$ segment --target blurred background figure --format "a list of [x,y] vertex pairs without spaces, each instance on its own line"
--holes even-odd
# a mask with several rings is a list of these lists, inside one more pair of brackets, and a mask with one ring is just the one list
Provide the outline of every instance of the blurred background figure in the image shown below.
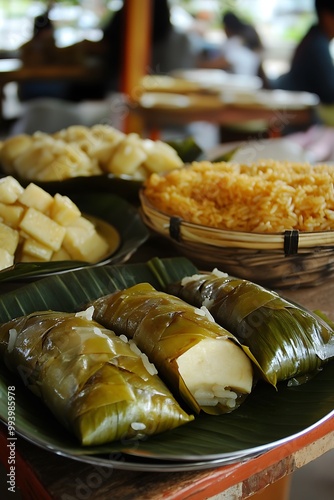
[[47,10],[44,14],[38,15],[34,20],[32,38],[29,40],[19,48],[19,56],[25,66],[36,66],[46,64],[50,64],[50,61],[53,61],[58,58],[58,50],[55,42],[53,25],[50,19]]
[[259,75],[262,61],[263,45],[259,35],[253,25],[242,20],[238,16],[232,12],[228,11],[222,16],[222,24],[226,37],[221,49],[221,53],[215,57],[211,59],[199,61],[198,66],[204,68],[214,68],[221,69],[236,74],[240,74],[256,76]]
[[[63,83],[59,82],[34,82],[22,85],[19,91],[19,98],[24,101],[38,97],[56,97],[76,102],[89,99],[93,100],[102,99],[112,92],[118,92],[122,90],[122,77],[126,28],[126,14],[127,2],[125,1],[120,9],[115,11],[110,10],[101,22],[102,35],[100,40],[96,41],[86,39],[65,47],[58,47],[55,40],[54,27],[50,19],[48,11],[36,17],[34,21],[33,35],[30,40],[20,47],[19,55],[25,65],[30,67],[48,64],[83,64],[88,61],[93,62],[102,71],[100,81]],[[191,34],[177,28],[172,22],[171,17],[170,4],[168,0],[151,0],[152,10],[151,18],[150,55],[147,72],[153,74],[165,74],[174,69],[187,69],[196,67],[198,48]]]
[[[52,114],[54,123],[61,124],[63,119],[64,126],[68,126],[70,120],[82,120],[81,114],[77,114],[73,106],[66,106],[66,101],[76,105],[88,101],[94,101],[101,114],[99,103],[104,102],[102,119],[105,119],[105,114],[110,112],[109,106],[113,97],[118,98],[121,103],[117,108],[126,106],[121,98],[125,39],[126,33],[126,9],[128,5],[126,0],[120,9],[115,11],[109,10],[100,24],[102,33],[101,38],[97,41],[84,39],[69,46],[60,48],[55,47],[52,24],[46,20],[38,26],[43,32],[43,37],[48,40],[44,47],[52,47],[46,56],[47,61],[62,59],[62,54],[66,55],[66,61],[71,61],[71,52],[73,56],[72,61],[76,60],[77,55],[82,56],[83,60],[82,64],[87,61],[93,62],[92,67],[98,67],[101,75],[98,80],[60,83],[54,86],[47,83],[40,82],[32,87],[19,90],[21,98],[30,101],[22,116],[13,129],[16,133],[20,131],[54,127],[46,123]],[[151,0],[152,12],[151,18],[150,51],[150,57],[147,69],[147,74],[165,74],[174,69],[187,69],[196,67],[199,49],[192,35],[174,25],[171,18],[170,4],[168,0]],[[51,57],[51,51],[56,48],[56,55]],[[40,58],[39,64],[45,63]],[[40,98],[32,100],[34,96]]]
[[[187,69],[196,67],[198,51],[189,34],[176,28],[171,21],[170,6],[168,0],[151,0],[152,9],[151,51],[149,65],[146,73],[155,74],[165,74],[174,69]],[[102,28],[103,34],[102,39],[97,42],[85,40],[77,44],[85,54],[99,58],[104,68],[104,94],[121,91],[122,84],[121,79],[123,70],[126,12],[126,1],[121,9],[113,13]],[[76,85],[71,93],[73,101],[87,97],[80,90],[80,86]]]
[[322,104],[334,104],[334,69],[333,60],[330,50],[330,43],[334,36],[334,4],[333,0],[315,0],[315,8],[317,16],[317,22],[311,27],[297,46],[291,61],[290,67],[288,71],[271,82],[271,87],[279,89],[295,91],[305,91],[317,94]]
[[[18,49],[18,54],[24,66],[33,67],[61,64],[63,65],[68,64],[79,63],[81,60],[78,50],[75,46],[71,46],[64,48],[57,47],[54,35],[54,28],[49,16],[49,10],[44,13],[37,16],[34,20],[32,37]],[[66,98],[68,91],[68,84],[59,80],[55,81],[49,80],[46,82],[36,80],[18,84],[18,96],[21,101],[26,101],[41,97],[47,97]]]
[[195,68],[197,61],[198,53],[192,38],[187,32],[178,29],[171,23],[171,15],[168,0],[153,0],[153,7],[152,30],[152,47],[151,62],[149,72],[160,74],[164,74],[176,69],[186,69]]

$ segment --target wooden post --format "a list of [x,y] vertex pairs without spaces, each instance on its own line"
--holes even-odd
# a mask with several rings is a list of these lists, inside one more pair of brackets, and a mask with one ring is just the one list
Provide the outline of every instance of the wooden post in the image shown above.
[[[150,60],[151,34],[151,24],[152,20],[151,11],[151,0],[125,0],[124,4],[125,12],[125,23],[124,52],[123,68],[121,84],[121,90],[129,99],[134,98],[139,91],[140,80],[147,72]],[[143,125],[139,116],[132,114],[128,114],[124,121],[124,133],[135,132],[142,135],[143,129]]]

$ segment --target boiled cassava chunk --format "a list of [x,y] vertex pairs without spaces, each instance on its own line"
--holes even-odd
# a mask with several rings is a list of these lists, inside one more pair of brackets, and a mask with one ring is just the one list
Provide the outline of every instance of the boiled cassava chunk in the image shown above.
[[7,268],[17,262],[43,262],[67,260],[78,260],[95,263],[108,254],[109,242],[100,234],[93,223],[81,214],[80,208],[68,197],[60,194],[52,196],[38,185],[31,183],[24,189],[17,180],[10,176],[0,179],[0,270]]

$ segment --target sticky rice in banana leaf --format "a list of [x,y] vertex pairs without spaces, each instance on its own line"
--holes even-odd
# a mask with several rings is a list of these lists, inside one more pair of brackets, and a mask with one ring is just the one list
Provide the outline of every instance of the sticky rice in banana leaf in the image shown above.
[[193,419],[180,406],[156,373],[156,369],[137,348],[133,349],[131,345],[94,321],[85,312],[77,314],[54,312],[40,312],[18,318],[0,326],[0,352],[8,368],[20,375],[27,387],[42,400],[61,423],[76,436],[82,445],[97,445],[124,438],[139,438],[172,429]]
[[260,376],[276,387],[278,381],[294,379],[294,383],[300,383],[318,371],[325,362],[334,357],[334,330],[321,318],[307,310],[284,299],[278,294],[252,282],[230,276],[215,269],[212,273],[197,274],[190,277],[186,277],[177,283],[171,283],[165,287],[167,291],[198,307],[205,305],[218,323],[232,332],[246,348],[246,351],[259,370]]
[[97,321],[114,330],[117,335],[124,335],[133,340],[157,368],[160,375],[172,390],[176,390],[195,412],[203,411],[210,414],[218,414],[230,412],[239,406],[247,394],[251,392],[253,381],[252,364],[234,336],[207,316],[205,309],[198,309],[173,296],[156,290],[149,283],[142,283],[100,298],[93,302],[94,311],[93,316]]

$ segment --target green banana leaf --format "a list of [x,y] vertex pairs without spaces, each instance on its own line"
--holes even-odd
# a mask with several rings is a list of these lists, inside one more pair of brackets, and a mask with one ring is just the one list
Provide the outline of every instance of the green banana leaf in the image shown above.
[[[121,262],[125,262],[139,246],[140,246],[148,239],[149,233],[140,216],[136,208],[121,197],[104,193],[91,192],[83,195],[73,195],[71,198],[77,205],[83,213],[89,215],[99,218],[103,221],[110,224],[118,231],[120,238],[120,244],[117,250],[97,265],[106,264],[115,264]],[[60,261],[58,262],[34,263],[18,263],[10,268],[0,271],[0,285],[3,283],[35,279],[42,276],[89,266],[91,265],[85,262],[73,261]]]
[[[156,367],[159,373],[170,386],[172,390],[184,400],[194,412],[200,413],[200,409],[209,414],[216,415],[233,411],[242,403],[252,389],[253,383],[253,367],[248,357],[243,351],[238,341],[230,332],[208,319],[206,315],[197,314],[196,308],[176,297],[157,290],[148,283],[142,283],[102,297],[89,303],[94,307],[93,318],[99,323],[112,330],[118,335],[124,335],[135,343]],[[201,356],[192,355],[190,377],[188,371],[183,372],[180,363],[185,352],[191,356],[191,351],[202,344]],[[204,399],[195,395],[196,391],[207,391],[209,387],[212,391],[216,384],[217,398],[205,395]],[[233,365],[236,369],[232,377],[232,369],[226,370],[225,366],[232,358],[239,360]],[[194,370],[202,370],[201,378],[194,383]],[[226,386],[234,395],[233,401],[226,393]],[[212,347],[210,352],[205,346],[208,341]],[[206,359],[202,359],[203,348],[207,354]],[[223,396],[219,399],[220,390],[224,390]],[[216,366],[213,372],[209,372],[212,365]],[[212,359],[217,354],[219,361]]]
[[[82,314],[42,311],[18,318],[0,326],[0,349],[1,357],[12,372],[20,376],[26,387],[41,399],[64,427],[72,431],[80,444],[87,445],[98,445],[117,440],[148,436],[185,424],[193,419],[181,407],[157,374],[146,366],[140,351],[134,352],[130,343],[125,341],[110,330],[104,328],[87,316],[85,310]],[[134,423],[141,424],[137,428]]]
[[186,137],[185,139],[177,140],[171,140],[167,142],[170,146],[174,148],[184,163],[189,163],[193,161],[198,160],[202,158],[204,153],[200,146],[196,142],[193,137]]
[[268,290],[257,284],[246,280],[233,277],[222,273],[218,274],[213,272],[194,276],[185,282],[181,281],[167,285],[167,292],[177,296],[197,307],[205,305],[218,323],[235,335],[246,349],[258,368],[261,376],[275,387],[278,381],[301,377],[309,376],[317,372],[327,360],[334,357],[334,331],[331,325],[315,314],[280,297],[278,293]]
[[[206,468],[242,460],[268,450],[281,443],[286,442],[324,421],[334,416],[334,362],[329,362],[317,375],[304,384],[295,386],[280,383],[278,392],[269,384],[260,382],[242,405],[232,413],[216,416],[201,414],[188,424],[142,441],[116,442],[111,445],[92,447],[79,447],[71,434],[64,430],[38,398],[28,392],[22,383],[0,363],[0,418],[5,421],[7,417],[7,392],[9,386],[15,386],[16,404],[16,431],[34,444],[47,449],[82,461],[121,469],[162,471],[191,470]],[[162,272],[171,282],[198,272],[193,263],[183,257],[151,261],[145,264],[120,264],[79,270],[44,278],[2,295],[0,302],[0,323],[21,315],[48,309],[70,311],[80,309],[83,304],[112,291],[145,281],[162,290]]]
[[[179,140],[171,140],[166,142],[175,149],[180,157],[184,163],[190,163],[194,161],[203,161],[207,159],[207,155],[196,142],[193,137],[186,137],[185,139]],[[209,160],[212,162],[227,162],[232,160],[235,154],[239,148],[239,146],[236,146],[221,154]]]
[[221,154],[209,160],[214,163],[222,162],[226,162],[233,161],[233,158],[236,152],[238,151],[239,147],[240,146],[235,146],[237,147],[232,148],[224,153]]

